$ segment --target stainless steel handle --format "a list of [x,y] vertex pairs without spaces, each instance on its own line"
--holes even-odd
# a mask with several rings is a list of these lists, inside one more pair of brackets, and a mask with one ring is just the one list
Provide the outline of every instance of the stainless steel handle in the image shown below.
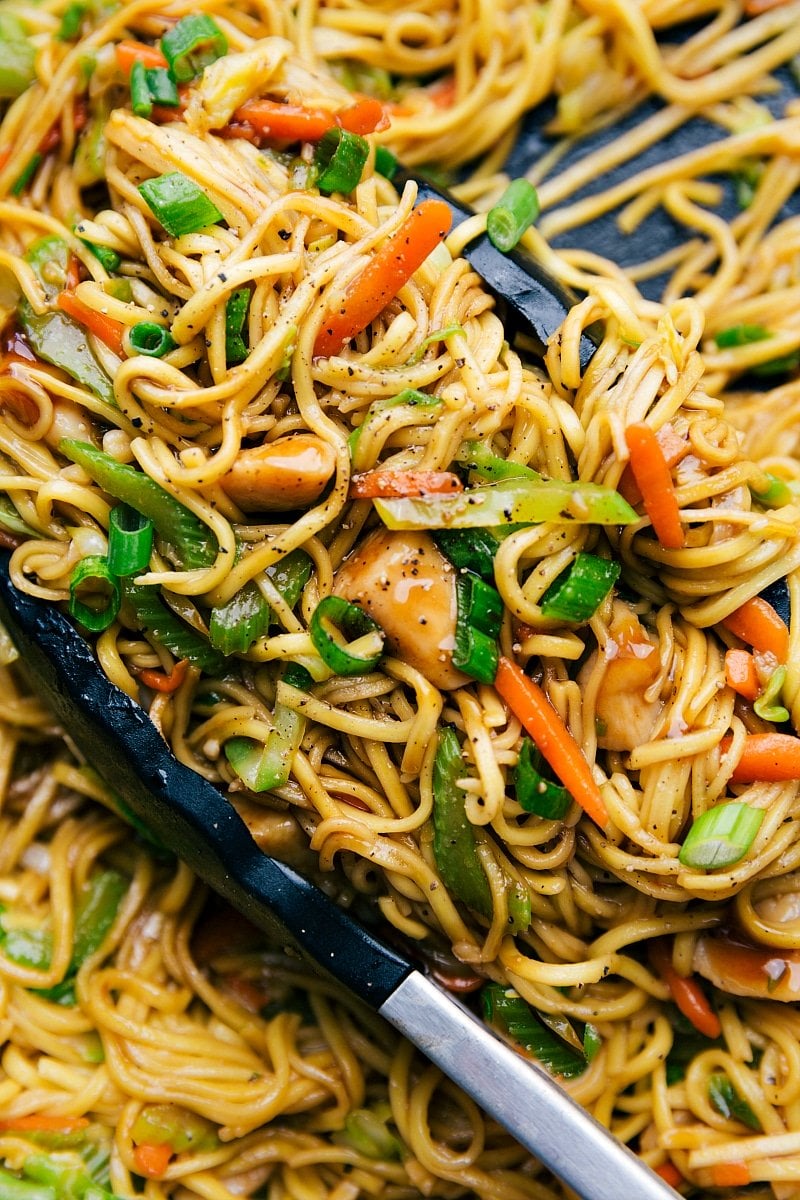
[[379,1009],[380,1014],[420,1048],[439,1067],[547,1167],[586,1200],[618,1200],[626,1195],[641,1200],[676,1200],[676,1193],[564,1092],[543,1069],[527,1061],[493,1035],[480,1021],[416,970],[401,983]]

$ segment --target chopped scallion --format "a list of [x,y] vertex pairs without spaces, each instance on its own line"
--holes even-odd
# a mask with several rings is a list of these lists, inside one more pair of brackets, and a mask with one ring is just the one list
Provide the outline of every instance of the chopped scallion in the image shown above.
[[87,5],[79,2],[69,3],[63,14],[57,36],[60,41],[71,41],[78,36],[82,22],[87,10]]
[[170,73],[177,82],[188,82],[203,71],[205,67],[227,53],[228,45],[226,37],[213,19],[205,13],[197,13],[184,17],[165,33],[161,40],[161,50],[168,62]]
[[762,719],[778,724],[789,720],[790,715],[787,709],[780,702],[782,690],[786,679],[787,669],[784,664],[773,671],[764,689],[754,703],[754,712]]
[[136,116],[147,119],[151,116],[153,107],[152,100],[147,82],[146,71],[144,64],[140,59],[136,59],[132,65],[129,78],[132,110]]
[[742,859],[751,847],[763,820],[764,810],[754,808],[742,802],[728,802],[709,809],[698,817],[691,827],[680,850],[679,859],[682,865],[692,868],[709,870],[731,866]]
[[317,183],[320,191],[327,195],[336,192],[350,194],[359,182],[369,153],[369,146],[365,139],[359,135],[342,129],[337,126],[328,130],[321,138],[316,149],[314,162],[319,173]]
[[483,529],[471,530],[439,530],[432,535],[439,549],[456,568],[473,572],[487,582],[494,581],[494,558],[499,546],[498,541],[490,531]]
[[197,232],[223,220],[223,216],[214,204],[195,182],[180,172],[171,172],[145,181],[137,188],[153,214],[171,236],[176,237]]
[[119,268],[121,261],[120,255],[112,248],[94,243],[82,238],[81,240],[91,251],[105,269],[107,271],[111,272],[115,271]]
[[376,172],[391,181],[395,176],[398,169],[398,161],[394,154],[385,146],[380,145],[376,149],[374,163]]
[[573,799],[566,788],[546,776],[544,761],[539,750],[530,738],[524,737],[514,773],[514,779],[517,801],[525,811],[550,820],[561,820],[567,814]]
[[12,185],[10,189],[13,195],[18,196],[23,192],[37,171],[44,157],[38,152],[33,155]]
[[385,635],[379,625],[359,607],[338,596],[330,595],[320,601],[311,618],[309,633],[316,650],[325,663],[336,675],[347,676],[360,674],[373,670],[382,657]]
[[245,287],[236,290],[229,297],[226,304],[225,317],[225,341],[226,363],[229,367],[240,364],[247,358],[249,351],[243,336],[243,331],[248,312],[251,299],[251,292],[249,288]]
[[499,657],[498,638],[502,621],[503,605],[499,593],[477,575],[465,570],[456,580],[457,618],[452,660],[454,666],[484,683],[493,683],[496,674]]
[[165,107],[178,107],[181,102],[176,83],[164,67],[145,68],[145,76],[150,97],[154,105]]
[[526,230],[534,223],[540,212],[539,198],[535,188],[525,178],[518,178],[511,182],[496,205],[492,207],[487,215],[487,233],[491,242],[497,249],[506,252],[515,247]]
[[540,602],[542,613],[547,618],[581,623],[590,619],[609,594],[621,571],[619,564],[585,552],[579,552],[573,561],[553,582],[546,590]]
[[152,546],[154,529],[153,521],[129,506],[124,504],[115,506],[111,511],[109,521],[109,534],[108,567],[115,576],[126,576],[138,574],[145,570],[149,563]]
[[128,336],[131,349],[137,353],[151,357],[161,358],[175,348],[176,344],[170,332],[165,327],[153,322],[144,321],[138,323],[130,328]]
[[70,595],[69,610],[72,617],[91,632],[101,632],[110,626],[117,616],[120,605],[120,590],[118,581],[111,571],[105,558],[97,555],[90,555],[80,560],[73,570],[69,586]]

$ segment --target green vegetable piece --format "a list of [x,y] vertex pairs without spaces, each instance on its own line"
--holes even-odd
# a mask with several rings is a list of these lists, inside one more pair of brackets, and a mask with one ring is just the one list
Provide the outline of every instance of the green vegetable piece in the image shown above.
[[221,675],[225,669],[225,657],[199,633],[187,625],[161,601],[158,587],[136,586],[126,579],[121,582],[124,599],[138,624],[157,642],[164,646],[179,659],[188,658],[193,665],[212,675]]
[[41,1185],[53,1190],[59,1200],[119,1200],[114,1195],[96,1183],[87,1172],[84,1164],[73,1154],[55,1155],[36,1154],[28,1156],[24,1161],[22,1168],[24,1175]]
[[36,57],[36,50],[32,43],[23,36],[9,37],[4,34],[0,39],[0,100],[14,99],[23,93],[36,79],[35,63]]
[[602,1038],[596,1027],[592,1023],[587,1023],[584,1029],[583,1047],[587,1062],[590,1063],[594,1060],[602,1047]]
[[190,81],[214,61],[227,53],[228,45],[226,37],[213,19],[203,12],[183,17],[161,38],[161,50],[168,62],[170,74],[177,83]]
[[786,679],[787,669],[785,665],[780,665],[771,675],[766,686],[754,703],[754,710],[758,716],[765,720],[778,724],[789,720],[790,714],[786,707],[779,703],[783,687]]
[[157,67],[153,68],[145,68],[145,78],[150,98],[153,104],[164,107],[180,107],[180,98],[176,83],[165,68]]
[[154,322],[143,321],[136,324],[131,328],[128,335],[131,349],[140,354],[151,357],[161,358],[175,348],[176,344],[170,332],[165,327]]
[[125,576],[138,574],[146,570],[149,563],[153,539],[153,524],[151,520],[127,505],[118,505],[110,512],[108,564],[110,571],[117,576]]
[[679,853],[679,861],[686,867],[709,870],[731,866],[742,859],[751,847],[763,820],[764,810],[754,808],[743,802],[728,802],[707,810],[692,824]]
[[752,481],[748,486],[753,497],[762,507],[769,508],[781,507],[796,500],[796,494],[788,482],[769,472],[765,472],[764,477],[766,486],[758,489]]
[[324,598],[317,606],[310,621],[309,634],[316,650],[325,663],[336,675],[347,676],[362,674],[374,669],[382,657],[385,638],[383,630],[364,610],[341,597],[332,595]]
[[153,214],[171,236],[176,237],[197,232],[223,220],[223,215],[212,201],[195,182],[180,172],[171,172],[145,181],[137,188]]
[[83,238],[79,239],[87,246],[102,265],[109,272],[115,271],[119,268],[121,261],[121,257],[117,252],[109,247],[93,243]]
[[144,1106],[134,1123],[131,1132],[135,1144],[168,1144],[175,1153],[182,1153],[188,1150],[197,1152],[215,1150],[219,1145],[217,1128],[210,1120],[174,1104],[150,1104]]
[[98,104],[98,109],[79,139],[76,148],[73,166],[73,174],[77,185],[82,188],[105,181],[105,159],[107,146],[105,132],[108,115],[107,103],[101,100]]
[[499,648],[497,641],[502,621],[503,607],[502,601],[497,590],[471,572],[465,571],[456,577],[457,620],[452,658],[454,666],[484,683],[494,682],[499,660]]
[[147,119],[152,115],[153,103],[147,81],[145,64],[138,58],[132,65],[129,78],[132,110],[136,116]]
[[8,496],[0,494],[0,526],[10,532],[26,537],[36,537],[40,535],[22,520],[17,510]]
[[537,191],[525,178],[517,178],[510,183],[496,205],[491,208],[487,215],[486,229],[489,239],[495,247],[503,252],[507,252],[516,246],[524,233],[535,221],[539,215],[540,207]]
[[[115,406],[112,381],[102,369],[89,348],[85,330],[65,314],[57,310],[36,315],[27,300],[22,297],[17,308],[18,319],[29,343],[38,357],[66,371],[73,379],[87,387],[105,402]],[[65,284],[68,248],[64,240],[53,235],[36,241],[29,249],[25,256],[42,286],[49,302],[53,303]]]
[[359,456],[359,446],[364,433],[369,427],[377,422],[383,413],[399,407],[406,406],[413,408],[435,408],[441,405],[441,398],[410,388],[402,391],[396,395],[375,402],[370,406],[362,423],[353,430],[348,439],[348,443],[353,464],[358,468],[362,465]]
[[15,196],[21,195],[33,178],[40,165],[43,160],[43,155],[37,151],[30,159],[20,174],[11,186],[11,193]]
[[741,1097],[726,1074],[722,1073],[716,1073],[709,1076],[708,1081],[708,1097],[714,1108],[726,1119],[738,1120],[749,1128],[759,1132],[763,1131],[761,1123],[748,1102]]
[[82,22],[87,11],[87,5],[83,3],[70,3],[64,11],[57,37],[63,41],[72,41],[79,36]]
[[388,1129],[388,1122],[391,1118],[391,1110],[388,1105],[379,1104],[373,1109],[364,1108],[352,1110],[346,1118],[344,1132],[341,1139],[365,1157],[382,1161],[396,1161],[402,1157],[403,1146],[400,1140]]
[[102,489],[151,520],[156,531],[162,539],[169,554],[181,568],[192,569],[210,566],[217,552],[216,540],[206,525],[168,492],[143,472],[120,462],[90,444],[66,438],[58,447],[64,455],[81,466]]
[[327,196],[335,192],[347,194],[353,191],[359,182],[369,154],[369,146],[366,140],[359,135],[337,127],[331,127],[321,138],[316,148],[314,161],[319,173],[317,183],[320,191]]
[[380,145],[376,148],[374,161],[375,171],[389,180],[393,180],[397,172],[399,165],[397,158],[387,147]]
[[529,891],[521,884],[515,881],[510,881],[507,898],[509,926],[509,932],[513,934],[524,932],[530,925],[532,913],[531,908],[531,899]]
[[59,1200],[56,1191],[51,1187],[34,1183],[20,1178],[1,1168],[0,1169],[0,1196],[5,1200]]
[[252,293],[249,288],[243,287],[233,292],[227,300],[225,314],[225,340],[226,362],[227,366],[235,366],[245,361],[249,352],[249,348],[243,337],[243,332],[248,313]]
[[489,482],[498,482],[510,479],[521,479],[541,480],[539,473],[526,465],[506,460],[493,453],[485,443],[475,440],[469,440],[462,444],[456,457],[456,461]]
[[433,850],[437,868],[448,891],[459,900],[483,916],[490,917],[492,910],[491,889],[477,853],[475,831],[466,814],[464,792],[456,783],[466,772],[457,735],[453,727],[444,727],[440,732],[433,773]]
[[549,618],[575,622],[588,621],[607,597],[620,574],[621,568],[619,564],[585,552],[579,552],[571,564],[556,578],[543,595],[540,603],[543,615]]
[[718,348],[723,349],[746,345],[768,339],[772,336],[766,328],[760,325],[738,324],[716,334],[714,339]]
[[109,869],[95,874],[84,887],[76,905],[75,926],[70,970],[75,971],[101,946],[115,919],[121,902],[130,887],[130,880],[119,872]]
[[209,624],[210,643],[224,654],[246,653],[257,639],[267,634],[271,619],[271,609],[254,581],[249,581],[226,604],[212,609]]
[[777,375],[787,374],[796,370],[800,364],[800,352],[793,352],[753,366],[750,370],[752,374],[762,378],[770,378]]
[[72,617],[91,632],[101,632],[110,626],[118,615],[121,597],[117,578],[110,572],[106,558],[91,554],[80,560],[73,570],[69,585],[69,612]]
[[[301,744],[307,723],[301,715],[277,701],[273,712],[273,727],[262,746],[250,738],[240,737],[229,739],[225,744],[225,752],[230,765],[251,791],[259,793],[282,786],[288,781],[294,756]],[[282,682],[305,691],[312,685],[312,678],[304,668],[291,662],[284,671]]]
[[388,529],[457,529],[500,526],[511,524],[535,524],[547,521],[586,524],[616,525],[631,524],[638,519],[635,512],[620,494],[601,484],[525,478],[484,485],[456,493],[397,499],[374,499],[373,504]]
[[52,938],[49,930],[6,927],[1,914],[0,917],[0,947],[10,960],[20,965],[44,971],[50,967],[52,949]]
[[587,1063],[586,1057],[564,1041],[545,1025],[518,993],[499,984],[491,983],[482,990],[482,998],[484,1013],[488,1022],[515,1042],[525,1051],[540,1062],[550,1074],[565,1079],[575,1078],[585,1071]]
[[523,740],[514,774],[514,779],[517,801],[525,811],[550,820],[562,820],[572,804],[572,797],[566,788],[545,775],[545,763],[539,750],[527,735]]
[[494,559],[499,543],[492,533],[482,529],[473,530],[443,530],[433,533],[434,540],[440,550],[457,569],[471,571],[487,582],[494,582]]
[[312,564],[310,557],[303,550],[297,549],[289,553],[266,569],[266,574],[290,608],[294,608],[311,576]]

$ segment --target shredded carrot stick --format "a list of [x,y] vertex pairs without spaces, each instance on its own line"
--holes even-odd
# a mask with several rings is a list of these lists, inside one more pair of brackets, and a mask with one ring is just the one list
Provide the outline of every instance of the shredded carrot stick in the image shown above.
[[57,305],[66,314],[93,333],[121,358],[125,357],[122,342],[125,325],[86,305],[73,291],[62,291],[57,298]]
[[746,1186],[752,1181],[749,1165],[745,1162],[737,1160],[730,1162],[713,1164],[710,1169],[713,1186],[719,1188]]
[[378,248],[368,265],[350,284],[341,298],[338,308],[325,318],[314,348],[315,356],[329,356],[336,353],[380,314],[432,251],[447,236],[453,218],[447,203],[437,199],[427,199],[417,206],[397,232]]
[[527,676],[518,665],[501,655],[495,682],[496,689],[533,739],[541,753],[570,794],[598,826],[605,827],[609,819],[600,791],[582,751],[558,713],[550,703],[543,689]]
[[39,1113],[4,1119],[0,1119],[0,1131],[9,1132],[51,1132],[72,1133],[88,1127],[90,1123],[87,1117],[51,1115]]
[[726,683],[739,695],[751,701],[755,700],[759,696],[760,687],[754,658],[748,651],[741,649],[728,649],[725,656],[725,665]]
[[[689,441],[676,432],[671,424],[667,423],[659,428],[656,434],[656,438],[663,452],[666,464],[670,469],[678,464],[691,451],[691,445]],[[623,472],[618,484],[617,489],[626,501],[634,507],[642,501],[642,495],[636,483],[629,463]]]
[[307,109],[301,106],[264,99],[247,101],[233,113],[233,121],[247,123],[263,135],[278,141],[319,141],[326,132],[337,124],[335,116],[331,111]]
[[161,693],[171,693],[176,691],[185,680],[189,663],[189,659],[182,659],[174,664],[169,674],[156,670],[144,668],[138,672],[138,677],[144,685]]
[[677,1007],[699,1032],[712,1039],[718,1038],[721,1033],[721,1023],[711,1007],[702,989],[695,979],[681,977],[674,968],[669,947],[665,941],[659,939],[649,943],[648,953],[652,966],[666,984]]
[[661,1178],[670,1186],[676,1189],[685,1182],[684,1177],[671,1160],[667,1160],[654,1169],[655,1173]]
[[160,1177],[167,1168],[173,1153],[171,1146],[167,1143],[143,1143],[134,1147],[133,1156],[135,1167],[138,1174],[148,1178]]
[[[745,739],[742,754],[731,776],[732,782],[739,783],[766,782],[780,782],[800,780],[800,738],[793,735],[774,732],[749,734]],[[720,744],[723,755],[729,751],[732,740],[729,736],[722,739]]]
[[168,66],[166,59],[158,47],[131,40],[122,40],[115,46],[115,55],[117,64],[122,73],[128,76],[135,62],[140,61],[147,68],[164,68]]
[[656,435],[650,426],[643,422],[628,426],[624,432],[630,456],[630,466],[637,486],[642,496],[644,506],[659,542],[665,549],[681,549],[684,544],[684,534],[680,519],[680,511],[669,467]]
[[463,485],[459,477],[454,472],[429,470],[387,470],[372,471],[354,475],[351,480],[349,494],[350,498],[361,499],[422,496],[426,494],[459,492],[463,490]]
[[788,657],[789,641],[789,632],[785,623],[772,605],[761,597],[755,596],[722,620],[722,624],[743,641],[760,651],[774,654],[779,663],[785,663]]

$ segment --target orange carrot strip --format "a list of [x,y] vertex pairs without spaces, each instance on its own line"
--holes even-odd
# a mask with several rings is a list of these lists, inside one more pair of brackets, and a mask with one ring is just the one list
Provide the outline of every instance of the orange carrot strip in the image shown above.
[[654,1172],[670,1186],[676,1189],[685,1182],[684,1177],[671,1160],[668,1160],[654,1168]]
[[750,1168],[746,1162],[738,1160],[730,1162],[713,1164],[710,1168],[713,1186],[722,1188],[744,1186],[748,1185],[751,1181]]
[[140,61],[147,68],[166,68],[168,64],[166,59],[158,47],[131,40],[122,40],[115,46],[115,53],[117,64],[124,75],[129,75],[135,62]]
[[452,107],[455,102],[456,94],[456,81],[454,73],[443,77],[428,87],[428,95],[435,105],[439,108],[446,109]]
[[650,426],[643,422],[628,426],[624,432],[630,456],[630,466],[637,486],[640,490],[645,508],[659,542],[665,549],[681,549],[684,544],[684,534],[680,519],[680,511],[669,467],[655,433]]
[[752,702],[759,696],[760,688],[754,657],[749,652],[742,649],[728,649],[725,656],[725,671],[727,684],[738,694]]
[[524,674],[520,666],[501,655],[495,681],[496,689],[530,734],[544,758],[571,795],[598,826],[605,827],[609,819],[599,788],[593,777],[590,767],[579,746],[540,686]]
[[93,333],[121,358],[125,357],[122,341],[124,325],[87,305],[72,291],[62,291],[57,298],[57,305],[66,314]]
[[345,130],[356,134],[363,135],[388,128],[390,121],[382,103],[374,97],[362,96],[357,99],[354,104],[337,112],[337,123]]
[[718,1038],[721,1033],[721,1023],[711,1007],[700,985],[692,977],[684,978],[675,971],[670,951],[666,942],[662,940],[654,940],[648,946],[649,958],[655,970],[667,985],[677,1007],[699,1032],[712,1039]]
[[366,267],[350,284],[341,298],[338,308],[325,318],[314,348],[314,355],[325,357],[336,353],[349,341],[369,325],[384,309],[437,245],[446,237],[452,222],[451,210],[444,201],[429,198],[417,206],[397,232],[379,247]]
[[150,1178],[161,1176],[167,1168],[174,1151],[168,1143],[143,1143],[134,1147],[133,1156],[136,1172],[141,1175]]
[[785,623],[771,604],[757,595],[722,620],[723,625],[743,641],[752,646],[757,650],[774,654],[779,663],[785,663],[788,657],[789,641],[789,632]]
[[745,16],[756,16],[773,9],[785,5],[790,0],[747,0],[744,9]]
[[[793,735],[773,732],[751,734],[746,737],[741,757],[733,771],[731,780],[736,783],[800,781],[800,739]],[[732,740],[729,736],[722,739],[720,745],[723,753],[728,753]]]
[[[682,437],[676,432],[671,424],[667,423],[659,428],[656,434],[656,438],[662,450],[667,466],[671,468],[678,464],[691,450],[691,445],[687,438]],[[623,472],[618,484],[617,489],[624,499],[634,507],[642,501],[642,495],[635,480],[629,463]]]
[[67,1116],[40,1114],[32,1114],[0,1120],[0,1131],[15,1132],[56,1132],[69,1133],[78,1131],[87,1127],[90,1123],[86,1117]]
[[170,673],[149,669],[143,669],[139,671],[138,676],[142,683],[154,690],[163,693],[171,693],[176,691],[185,680],[189,663],[189,659],[182,659],[174,664]]
[[249,100],[233,113],[233,121],[247,123],[263,135],[278,141],[318,141],[330,129],[337,125],[335,114],[326,111],[306,109],[300,106],[265,99]]
[[400,497],[412,497],[436,493],[451,493],[463,490],[463,485],[459,477],[452,472],[433,470],[376,470],[352,476],[349,494],[350,498],[361,499]]

